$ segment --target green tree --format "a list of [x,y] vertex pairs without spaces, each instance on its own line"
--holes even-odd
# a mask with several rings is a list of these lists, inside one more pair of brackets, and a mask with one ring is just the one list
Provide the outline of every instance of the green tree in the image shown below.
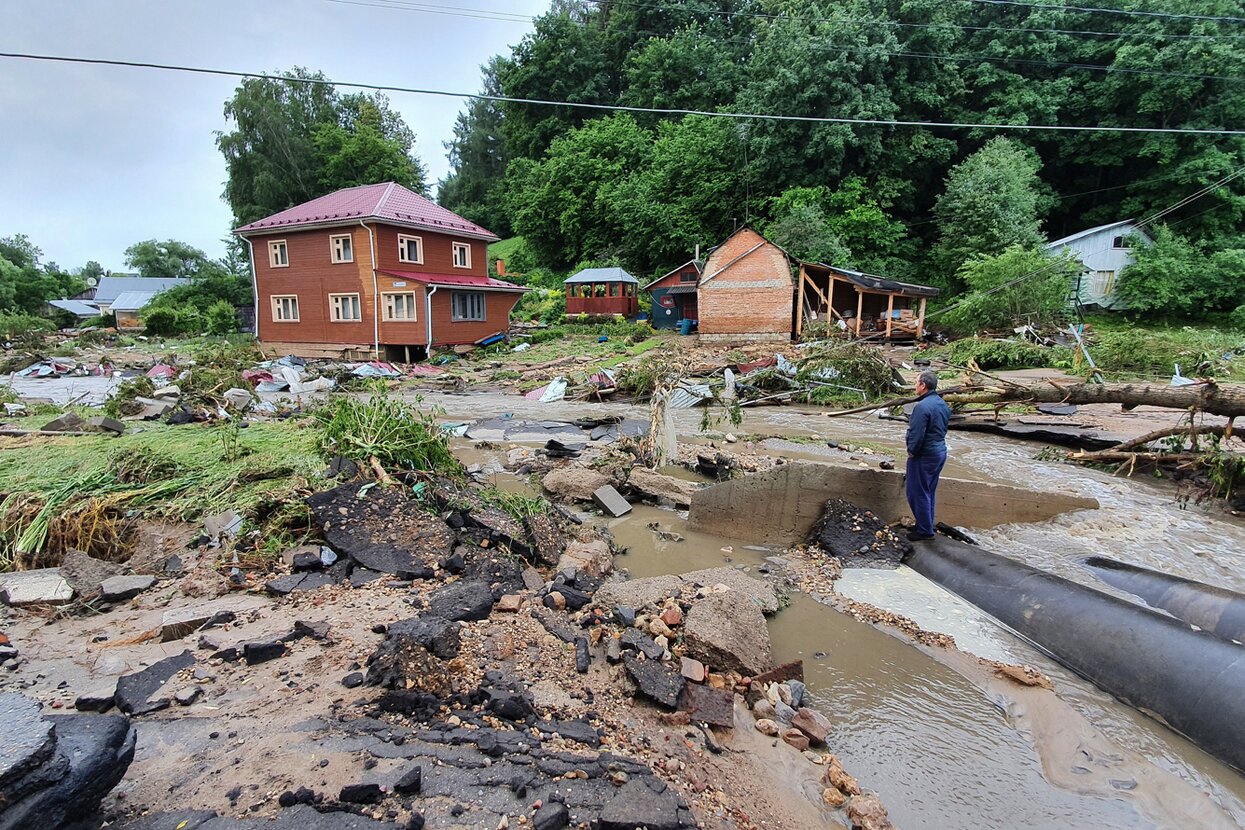
[[14,310],[30,314],[40,313],[48,300],[68,297],[81,292],[85,287],[85,282],[78,276],[65,272],[53,263],[44,264],[40,262],[43,252],[22,233],[0,239],[0,310]]
[[1116,290],[1117,295],[1130,311],[1143,317],[1201,319],[1222,311],[1230,311],[1245,301],[1245,248],[1229,248],[1208,252],[1205,248],[1176,233],[1169,226],[1159,226],[1155,231],[1153,245],[1147,245],[1135,237],[1132,242],[1135,262],[1122,270]]
[[202,250],[188,244],[172,239],[161,242],[151,239],[130,245],[125,252],[125,261],[128,267],[133,268],[141,277],[161,277],[194,278],[221,267],[210,259]]
[[1054,257],[1042,249],[1011,245],[1000,254],[976,254],[962,265],[957,276],[968,291],[941,321],[959,333],[968,334],[983,329],[1001,329],[1023,324],[1045,325],[1063,321],[1069,313],[1068,296],[1069,288],[1083,268],[1073,256]]
[[939,238],[931,253],[931,258],[944,285],[954,294],[964,286],[959,268],[972,257],[994,255],[1013,245],[1028,249],[1037,246],[1042,240],[1038,215],[1037,173],[1040,163],[1032,151],[1009,139],[996,137],[951,170],[935,208]]
[[[503,237],[511,235],[510,219],[505,207],[502,185],[508,161],[503,142],[502,129],[503,110],[499,102],[479,98],[470,100],[465,111],[459,114],[454,127],[452,140],[445,144],[451,171],[438,187],[439,204]],[[502,61],[496,57],[483,67],[483,95],[501,95],[501,88],[498,74]]]
[[426,172],[413,150],[415,135],[398,114],[392,111],[385,95],[377,93],[372,96],[361,94],[347,95],[339,100],[338,122],[319,124],[313,134],[319,168],[319,183],[326,192],[346,187],[388,181],[394,181],[416,192],[427,194]]
[[695,22],[664,38],[652,38],[642,42],[628,55],[625,66],[626,87],[620,102],[629,106],[710,111],[732,104],[743,75],[744,48],[732,42],[726,44],[712,36],[712,30]]

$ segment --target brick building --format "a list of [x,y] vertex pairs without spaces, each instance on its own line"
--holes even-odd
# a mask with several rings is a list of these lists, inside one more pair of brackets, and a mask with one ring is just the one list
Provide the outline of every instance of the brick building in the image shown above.
[[363,357],[378,353],[391,360],[412,360],[426,355],[427,347],[473,343],[508,330],[510,313],[526,288],[488,277],[486,247],[497,236],[398,184],[392,182],[342,189],[241,227],[233,231],[250,246],[256,304],[256,337],[271,350],[308,356]]
[[795,282],[791,259],[786,252],[746,225],[734,233],[710,253],[704,264],[698,285],[699,332],[703,339],[789,340],[792,336],[795,322]]

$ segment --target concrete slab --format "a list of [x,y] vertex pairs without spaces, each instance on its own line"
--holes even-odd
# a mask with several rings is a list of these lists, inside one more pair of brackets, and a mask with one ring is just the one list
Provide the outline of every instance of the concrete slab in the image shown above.
[[23,571],[0,575],[0,600],[8,605],[16,607],[35,604],[62,604],[71,600],[75,592],[65,579],[58,568]]
[[[910,514],[904,491],[904,474],[900,471],[889,471],[810,462],[793,462],[773,469],[700,489],[693,496],[689,513],[689,528],[741,540],[785,545],[805,540],[821,514],[825,501],[840,497],[871,511],[889,523]],[[1006,485],[942,477],[937,494],[937,519],[953,525],[977,529],[1005,524],[1045,521],[1066,512],[1099,508],[1098,500],[1065,493],[1040,492]]]
[[593,492],[593,500],[608,514],[616,518],[631,512],[632,507],[618,492],[612,485],[605,485]]

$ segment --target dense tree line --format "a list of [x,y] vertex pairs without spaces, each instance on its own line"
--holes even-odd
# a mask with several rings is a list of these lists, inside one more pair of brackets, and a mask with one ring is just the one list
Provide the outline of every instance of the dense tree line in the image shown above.
[[[581,261],[616,259],[644,274],[672,267],[746,221],[788,242],[794,253],[946,286],[953,293],[985,280],[978,262],[974,278],[962,270],[970,261],[1121,219],[1146,217],[1245,165],[1245,142],[1238,136],[1137,133],[1012,131],[676,116],[475,100],[460,114],[449,148],[452,171],[439,187],[442,204],[503,234],[521,234],[534,265],[561,270]],[[910,0],[556,0],[517,47],[484,66],[483,91],[518,98],[718,112],[933,122],[1234,129],[1245,111],[1245,26],[1206,18],[1240,14],[1232,0],[1152,0],[1144,8],[1176,17],[1111,14],[1056,6]],[[1175,234],[1209,258],[1217,251],[1245,248],[1238,236],[1245,213],[1245,182],[1236,181],[1165,217]],[[1030,262],[1013,251],[1008,262]]]

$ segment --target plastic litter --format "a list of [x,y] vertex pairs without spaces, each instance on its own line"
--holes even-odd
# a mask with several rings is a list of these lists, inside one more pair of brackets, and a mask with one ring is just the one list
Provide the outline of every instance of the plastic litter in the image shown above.
[[352,374],[358,377],[370,377],[393,378],[401,377],[401,373],[396,370],[389,363],[375,362],[361,363],[352,370]]
[[1178,387],[1192,385],[1196,385],[1197,381],[1182,376],[1181,373],[1179,364],[1174,364],[1174,368],[1175,370],[1171,380],[1171,386]]
[[529,342],[522,342],[513,347],[512,352],[522,352],[530,349],[532,344]]

